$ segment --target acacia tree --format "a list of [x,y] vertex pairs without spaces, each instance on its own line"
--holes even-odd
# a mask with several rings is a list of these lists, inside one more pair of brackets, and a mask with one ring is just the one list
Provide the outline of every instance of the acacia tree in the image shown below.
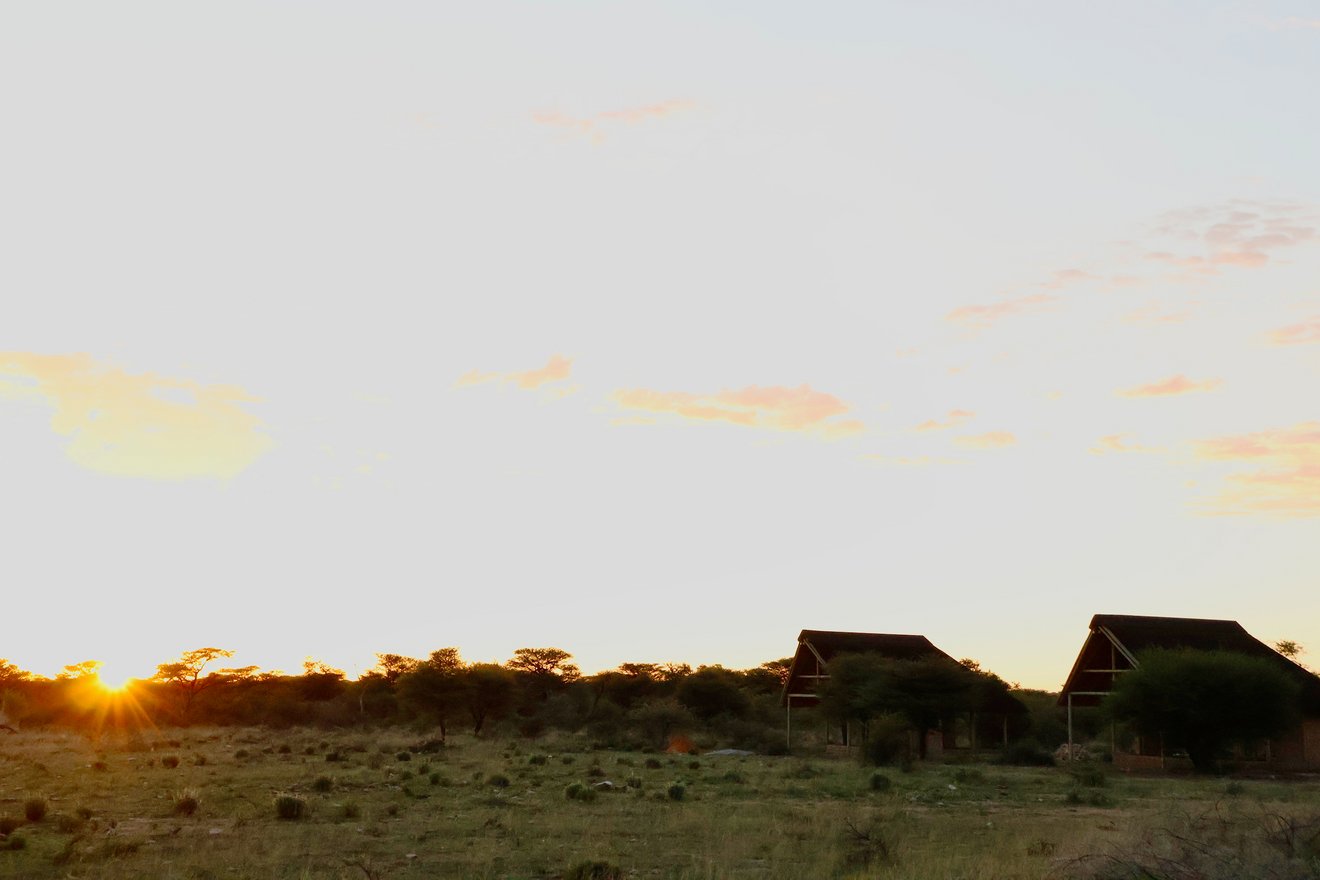
[[569,662],[572,656],[569,652],[553,647],[546,648],[521,648],[516,650],[513,657],[504,665],[508,668],[522,674],[532,690],[536,692],[542,700],[548,699],[551,692],[581,678],[579,667]]
[[473,735],[480,735],[487,721],[501,717],[507,713],[513,705],[516,693],[516,681],[511,671],[497,664],[482,663],[469,665],[462,673],[461,697],[473,724]]
[[214,671],[203,677],[204,668],[219,658],[231,658],[234,651],[213,647],[205,647],[184,652],[176,661],[159,665],[153,679],[162,683],[174,686],[182,694],[185,717],[190,716],[196,697],[202,692],[229,679],[226,674],[246,677],[256,671],[256,667]]
[[[859,722],[865,739],[869,723],[884,716],[895,716],[919,731],[934,729],[957,714],[977,709],[976,689],[981,673],[942,657],[928,657],[911,660],[894,660],[875,653],[840,654],[829,662],[829,678],[822,682],[819,693],[821,706],[826,716],[836,723]],[[924,757],[926,743],[923,735],[919,740],[919,754]]]
[[1138,667],[1120,676],[1103,706],[1115,720],[1128,723],[1141,735],[1162,736],[1166,747],[1185,749],[1197,772],[1215,772],[1221,754],[1233,745],[1246,745],[1278,735],[1297,721],[1300,686],[1280,665],[1267,659],[1232,652],[1183,649],[1155,649],[1138,654]]
[[412,670],[401,675],[398,680],[399,695],[403,700],[435,718],[439,727],[441,743],[447,738],[447,721],[459,708],[463,695],[463,682],[462,675],[464,664],[457,648],[448,647],[433,651],[427,660],[419,662]]

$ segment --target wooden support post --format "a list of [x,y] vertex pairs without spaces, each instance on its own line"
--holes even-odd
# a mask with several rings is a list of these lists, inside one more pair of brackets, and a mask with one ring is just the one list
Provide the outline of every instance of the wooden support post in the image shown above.
[[791,753],[791,704],[792,696],[788,695],[786,699],[786,750]]
[[1067,752],[1069,761],[1073,761],[1073,723],[1072,700],[1072,693],[1070,692],[1067,697],[1067,737],[1068,747]]

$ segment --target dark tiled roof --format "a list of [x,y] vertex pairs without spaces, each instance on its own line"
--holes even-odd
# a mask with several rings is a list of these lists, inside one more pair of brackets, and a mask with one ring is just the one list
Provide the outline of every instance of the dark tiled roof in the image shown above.
[[841,653],[873,652],[895,659],[915,659],[932,655],[951,658],[921,635],[802,630],[799,636],[799,643],[807,641],[817,650],[826,661]]
[[[922,635],[802,630],[799,636],[797,649],[784,687],[782,701],[786,703],[789,694],[814,693],[815,685],[810,672],[814,668],[815,658],[812,647],[826,664],[835,656],[845,653],[877,653],[895,660],[912,660],[928,657],[940,657],[955,662],[951,658]],[[812,705],[807,702],[795,705]],[[806,676],[806,681],[799,676]]]
[[[1090,623],[1092,634],[1105,630],[1112,634],[1127,651],[1138,657],[1142,651],[1155,648],[1187,648],[1197,650],[1223,650],[1262,658],[1277,665],[1298,682],[1302,689],[1303,706],[1309,711],[1320,711],[1320,678],[1300,666],[1249,634],[1238,622],[1230,620],[1139,616],[1129,615],[1095,614]],[[1060,696],[1061,704],[1069,690],[1089,690],[1098,679],[1083,672],[1076,665]]]

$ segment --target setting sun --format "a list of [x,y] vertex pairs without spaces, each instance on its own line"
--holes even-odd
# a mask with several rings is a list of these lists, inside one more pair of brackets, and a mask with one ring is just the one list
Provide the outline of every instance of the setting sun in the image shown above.
[[97,671],[97,676],[100,686],[109,692],[117,692],[126,689],[137,677],[120,665],[113,662],[102,662]]

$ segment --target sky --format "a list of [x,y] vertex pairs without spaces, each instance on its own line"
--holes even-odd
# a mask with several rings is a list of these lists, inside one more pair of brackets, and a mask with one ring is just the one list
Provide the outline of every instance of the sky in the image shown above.
[[1258,637],[1320,648],[1320,156],[1320,11],[1303,2],[706,3],[131,2],[7,3],[0,10],[0,194],[0,521],[3,597],[0,655],[43,675],[88,658],[142,677],[189,648],[227,647],[235,664],[298,672],[308,656],[357,674],[381,651],[417,656],[456,645],[470,661],[503,661],[521,646],[561,646],[589,673],[633,661],[750,666],[792,654],[801,628],[916,633],[1025,687],[1058,688],[1096,612],[1234,618]]

